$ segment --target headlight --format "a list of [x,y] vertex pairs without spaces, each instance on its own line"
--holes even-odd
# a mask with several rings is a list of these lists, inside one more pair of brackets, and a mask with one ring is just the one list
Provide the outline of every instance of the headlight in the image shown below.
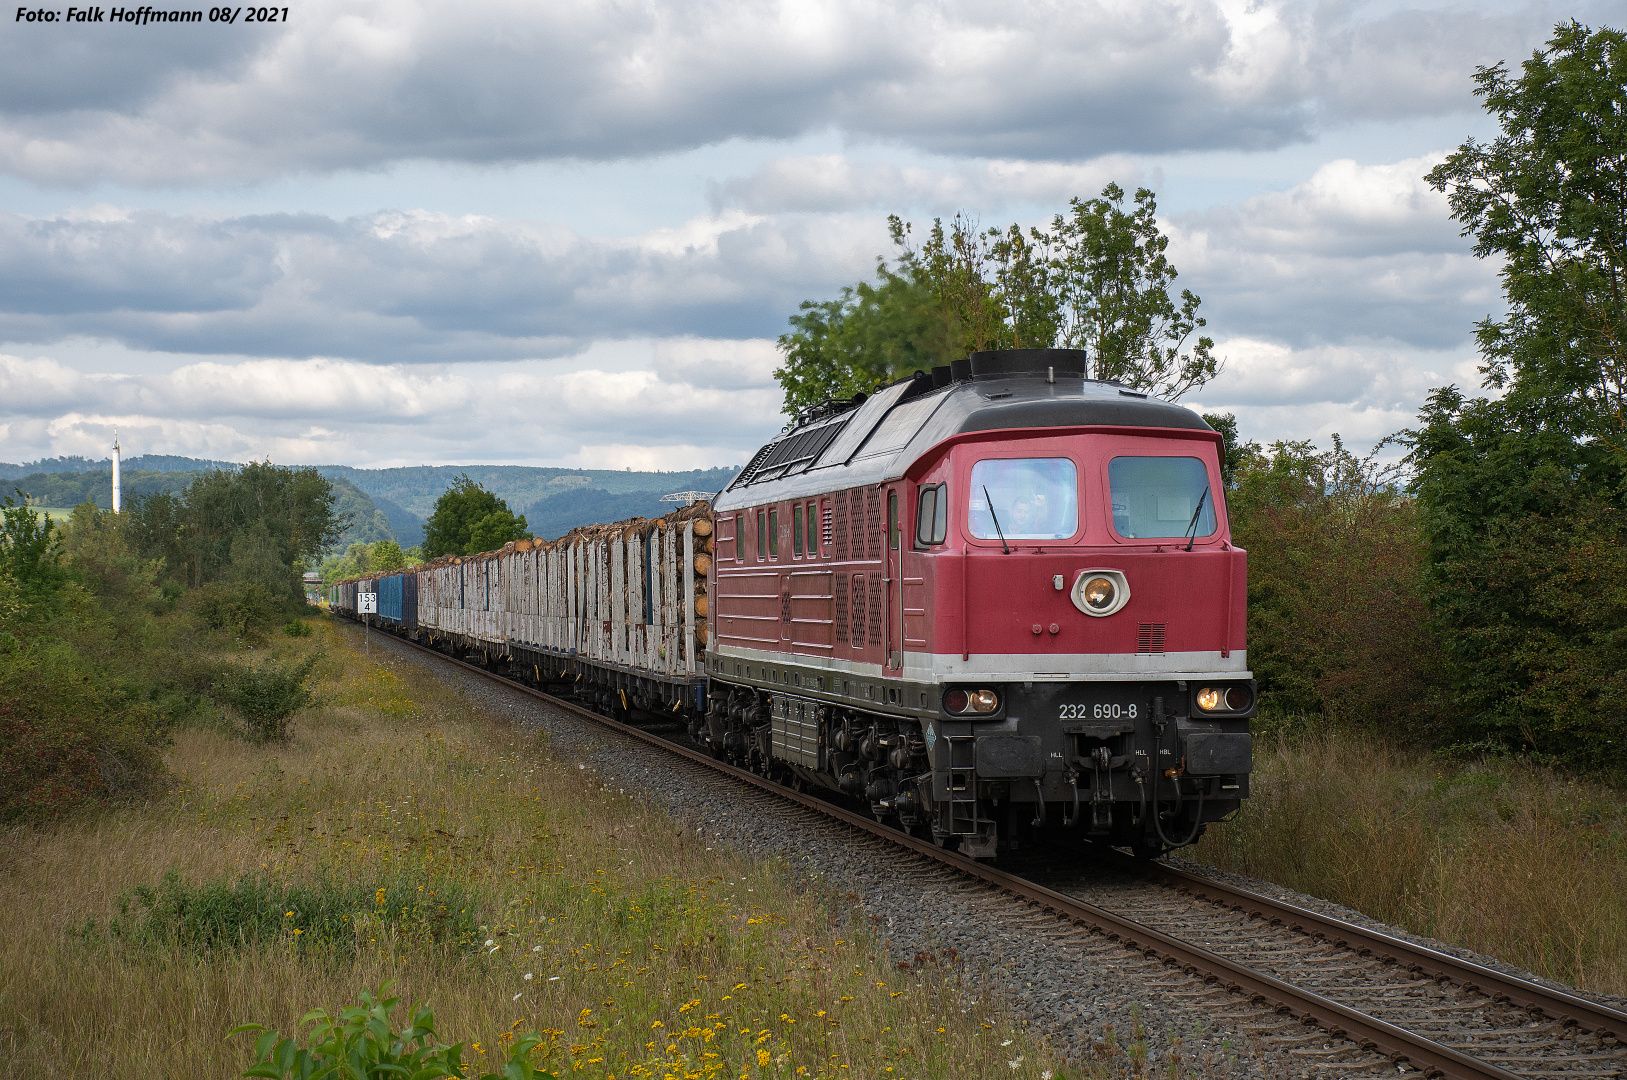
[[1117,595],[1117,591],[1111,579],[1099,576],[1087,580],[1082,590],[1082,596],[1087,606],[1094,611],[1105,611],[1111,607]]
[[1248,706],[1248,692],[1241,687],[1204,687],[1199,689],[1195,697],[1195,703],[1199,709],[1207,712],[1218,711],[1244,711]]
[[1071,594],[1072,601],[1079,610],[1088,615],[1096,617],[1105,617],[1113,614],[1125,607],[1130,598],[1129,584],[1123,573],[1115,570],[1084,570],[1077,575]]
[[987,715],[998,711],[1000,704],[999,696],[994,690],[983,688],[973,690],[951,689],[944,694],[943,701],[944,711],[952,715]]

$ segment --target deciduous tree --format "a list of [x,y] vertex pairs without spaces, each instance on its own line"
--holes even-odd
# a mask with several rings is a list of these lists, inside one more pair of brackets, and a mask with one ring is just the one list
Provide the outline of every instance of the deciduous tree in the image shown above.
[[431,559],[447,554],[463,555],[495,550],[510,541],[529,536],[525,515],[514,515],[503,500],[465,475],[461,475],[438,499],[426,525],[422,547],[425,557]]
[[1627,600],[1612,583],[1622,579],[1627,538],[1627,452],[1624,417],[1627,245],[1627,37],[1569,22],[1513,76],[1502,63],[1476,70],[1477,92],[1502,127],[1499,137],[1486,145],[1471,139],[1428,175],[1483,258],[1499,258],[1507,314],[1487,317],[1476,326],[1485,386],[1500,396],[1469,399],[1452,386],[1434,392],[1410,437],[1417,493],[1429,546],[1427,586],[1436,630],[1452,666],[1455,696],[1466,708],[1463,740],[1532,750],[1592,767],[1627,769]]
[[1154,193],[1142,188],[1127,211],[1124,190],[1110,183],[1095,200],[1072,199],[1067,212],[1055,216],[1048,229],[1010,227],[983,229],[963,215],[935,221],[919,242],[908,222],[889,217],[896,263],[878,262],[877,281],[847,287],[834,301],[806,301],[779,342],[786,363],[775,373],[784,391],[788,414],[833,398],[846,398],[911,373],[989,349],[1063,347],[1087,350],[1093,375],[1175,399],[1215,377],[1220,367],[1207,336],[1192,336],[1206,324],[1197,314],[1200,298],[1184,289],[1178,302],[1170,295],[1177,272],[1165,254],[1168,241],[1157,225]]

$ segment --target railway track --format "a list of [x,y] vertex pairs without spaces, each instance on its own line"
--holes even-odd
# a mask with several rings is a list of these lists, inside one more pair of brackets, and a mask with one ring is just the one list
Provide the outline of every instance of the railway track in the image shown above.
[[798,792],[634,725],[622,722],[406,639],[393,640],[732,778],[756,790],[803,806],[1015,899],[1035,915],[1104,937],[1178,968],[1201,982],[1218,999],[1239,995],[1258,1010],[1284,1014],[1389,1061],[1398,1069],[1458,1080],[1546,1080],[1550,1078],[1627,1078],[1627,1013],[1344,920],[1165,865],[1144,864],[1091,848],[1092,875],[1058,875],[1039,866],[1031,875],[980,863],[806,793]]

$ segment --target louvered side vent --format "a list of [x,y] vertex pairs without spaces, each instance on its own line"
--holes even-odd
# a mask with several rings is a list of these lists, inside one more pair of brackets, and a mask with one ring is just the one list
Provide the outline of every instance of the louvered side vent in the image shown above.
[[836,644],[846,644],[849,639],[849,627],[848,623],[849,599],[847,590],[838,587],[833,590],[834,611],[833,628]]
[[854,648],[862,649],[864,645],[867,619],[867,598],[864,575],[853,575],[851,579],[850,642]]
[[863,494],[861,490],[855,489],[847,492],[848,501],[849,545],[849,558],[857,560],[865,558],[865,550],[863,520]]
[[743,474],[745,485],[779,478],[789,474],[804,471],[835,439],[845,427],[850,416],[837,422],[794,432],[768,447],[756,457]]
[[1137,652],[1143,654],[1160,654],[1165,652],[1166,623],[1139,623]]
[[771,443],[761,448],[741,471],[731,484],[729,488],[737,488],[749,485],[753,480],[765,461],[774,450],[777,444]]
[[833,520],[833,510],[827,505],[822,508],[821,525],[821,547],[827,549],[832,548],[834,535]]
[[864,494],[865,511],[864,516],[866,557],[871,560],[880,560],[881,553],[880,492],[874,488],[868,488]]
[[847,492],[836,492],[832,498],[832,504],[834,512],[833,531],[833,557],[838,560],[845,560],[849,558],[848,515]]
[[882,591],[881,574],[871,574],[868,580],[869,591],[868,630],[868,640],[871,648],[879,649],[882,643],[881,638]]

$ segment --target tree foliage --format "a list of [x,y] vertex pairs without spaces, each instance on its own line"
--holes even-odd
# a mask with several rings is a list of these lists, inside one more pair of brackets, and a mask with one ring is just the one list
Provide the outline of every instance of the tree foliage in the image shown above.
[[304,598],[296,567],[315,562],[337,539],[349,522],[335,510],[335,495],[331,484],[314,470],[282,467],[267,462],[251,463],[236,471],[212,470],[201,473],[180,495],[161,492],[136,497],[125,514],[129,538],[144,557],[162,559],[170,573],[193,588],[215,582],[254,583],[297,600]]
[[505,501],[481,486],[466,475],[462,475],[440,496],[426,525],[422,548],[425,558],[432,559],[446,554],[463,555],[496,550],[505,544],[528,536],[526,518],[511,512]]
[[1426,628],[1429,614],[1424,601],[1422,543],[1415,502],[1400,489],[1396,467],[1379,466],[1375,454],[1359,459],[1335,435],[1332,450],[1322,451],[1307,442],[1279,442],[1267,449],[1251,444],[1237,448],[1235,481],[1226,496],[1234,540],[1249,552],[1249,662],[1259,681],[1263,702],[1283,711],[1320,714],[1418,735],[1438,716],[1442,661]]
[[1501,319],[1488,317],[1476,327],[1487,387],[1506,390],[1516,407],[1541,403],[1544,421],[1576,435],[1612,436],[1620,450],[1627,390],[1627,148],[1627,37],[1615,30],[1591,31],[1575,21],[1557,26],[1554,37],[1513,77],[1502,63],[1476,69],[1476,93],[1501,124],[1501,135],[1488,145],[1469,140],[1427,176],[1432,187],[1448,193],[1452,214],[1475,239],[1475,255],[1503,259],[1501,276],[1508,313]]
[[10,580],[24,596],[39,598],[49,594],[64,579],[59,565],[61,535],[49,517],[28,507],[20,489],[14,496],[6,496],[0,502],[0,575]]
[[1483,258],[1499,258],[1507,314],[1477,324],[1485,386],[1501,396],[1469,399],[1452,386],[1434,392],[1409,437],[1427,549],[1426,594],[1466,717],[1459,734],[1466,741],[1521,748],[1593,767],[1627,767],[1627,605],[1623,596],[1627,454],[1624,439],[1623,279],[1627,260],[1627,38],[1613,30],[1594,31],[1570,21],[1513,76],[1502,64],[1476,70],[1477,92],[1503,129],[1489,145],[1470,140],[1429,175]]
[[984,230],[963,216],[935,221],[918,244],[912,226],[895,217],[888,219],[896,254],[895,264],[879,261],[876,282],[848,286],[833,301],[805,301],[778,343],[786,361],[775,374],[785,393],[785,410],[792,413],[830,398],[847,398],[904,375],[989,349],[1062,347],[1084,349],[1090,356],[1091,374],[1174,399],[1212,379],[1220,369],[1207,336],[1192,337],[1206,322],[1196,314],[1201,300],[1189,290],[1170,295],[1177,273],[1165,254],[1168,241],[1157,225],[1155,196],[1147,189],[1138,190],[1129,209],[1122,188],[1110,183],[1097,199],[1076,199],[1044,229],[1012,226]]

